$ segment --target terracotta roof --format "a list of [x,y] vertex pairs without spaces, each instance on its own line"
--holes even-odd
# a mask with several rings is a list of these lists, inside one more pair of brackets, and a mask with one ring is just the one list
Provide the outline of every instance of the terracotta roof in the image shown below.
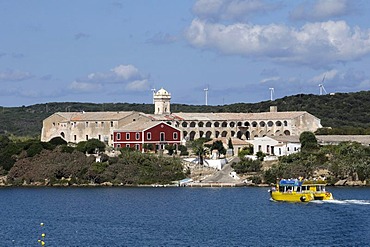
[[134,113],[133,111],[128,111],[130,112],[60,112],[54,113],[70,121],[104,121],[119,120],[124,118]]
[[[155,126],[159,124],[167,124],[163,122],[149,121],[147,122],[133,122],[129,124],[124,126],[117,131],[128,131],[132,132],[137,131],[142,131]],[[170,125],[168,125],[171,127],[176,129],[178,129],[174,127]]]
[[299,138],[299,136],[268,136],[271,138],[277,141],[285,143],[300,143]]
[[162,115],[156,114],[146,114],[152,117],[157,120],[161,120],[165,121],[172,120],[197,121],[229,121],[234,120],[234,121],[257,120],[276,120],[293,119],[308,113],[304,111],[297,111],[293,112],[272,112],[250,113],[185,113],[179,112],[181,113],[163,114]]
[[[215,138],[205,143],[206,144],[212,145],[214,142],[218,141],[222,141],[222,143],[227,144],[228,144],[229,140],[229,138],[223,137],[218,137],[220,138]],[[245,140],[242,140],[238,138],[232,137],[231,140],[233,145],[246,145],[251,144]]]

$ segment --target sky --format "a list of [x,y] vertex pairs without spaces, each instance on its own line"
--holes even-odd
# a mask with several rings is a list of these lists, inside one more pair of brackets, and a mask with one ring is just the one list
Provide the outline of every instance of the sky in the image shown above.
[[164,88],[172,94],[171,103],[198,105],[208,104],[215,105],[238,103],[252,103],[299,94],[320,94],[320,83],[322,93],[355,92],[370,89],[370,1],[362,0],[222,0],[79,0],[69,1],[45,0],[30,1],[25,0],[0,0],[0,105],[8,107],[52,102],[133,103],[152,103],[152,89]]

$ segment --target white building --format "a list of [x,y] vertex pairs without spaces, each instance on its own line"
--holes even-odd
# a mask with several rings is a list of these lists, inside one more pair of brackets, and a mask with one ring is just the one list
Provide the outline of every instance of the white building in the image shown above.
[[301,148],[301,145],[299,141],[299,137],[297,136],[276,136],[270,137],[267,136],[263,137],[257,137],[252,140],[248,141],[253,144],[254,150],[254,155],[256,155],[256,153],[260,151],[268,155],[279,156],[283,156],[299,152]]

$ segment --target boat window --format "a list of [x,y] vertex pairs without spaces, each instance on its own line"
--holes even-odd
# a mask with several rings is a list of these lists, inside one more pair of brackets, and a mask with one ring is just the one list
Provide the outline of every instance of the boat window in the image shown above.
[[301,187],[297,187],[297,191],[296,189],[297,192],[301,192]]

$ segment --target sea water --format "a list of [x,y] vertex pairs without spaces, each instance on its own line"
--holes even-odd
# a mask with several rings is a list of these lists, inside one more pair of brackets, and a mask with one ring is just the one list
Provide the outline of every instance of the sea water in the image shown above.
[[288,203],[271,201],[267,188],[244,187],[240,188],[113,188],[0,188],[0,246],[41,246],[39,240],[45,242],[45,246],[370,246],[370,188],[326,188],[334,193],[335,201],[318,201],[306,203]]

